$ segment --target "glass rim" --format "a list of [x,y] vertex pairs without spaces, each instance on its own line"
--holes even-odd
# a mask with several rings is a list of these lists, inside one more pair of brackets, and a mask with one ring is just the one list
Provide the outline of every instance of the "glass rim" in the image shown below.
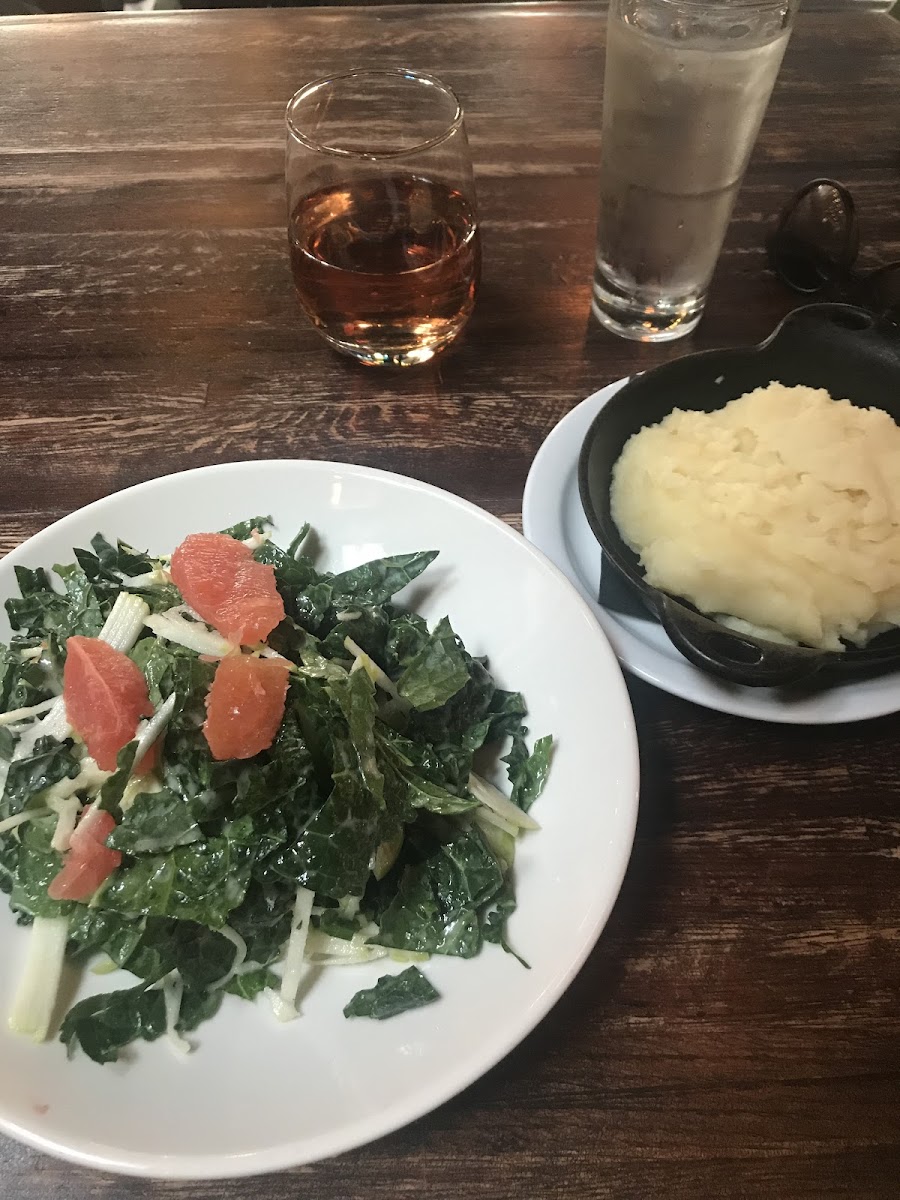
[[[306,147],[317,152],[343,158],[362,160],[390,160],[424,152],[441,144],[454,135],[463,126],[464,114],[460,101],[451,88],[429,73],[405,67],[383,68],[360,67],[318,78],[305,85],[292,96],[286,107],[285,117],[288,134]],[[363,77],[376,78],[404,78],[433,87],[450,100],[454,107],[454,112],[448,123],[439,134],[412,145],[392,150],[352,150],[318,141],[302,130],[295,122],[293,110],[298,103],[323,88],[344,80]]]
[[796,10],[801,0],[658,0],[667,7],[684,9],[699,13],[704,12],[719,14],[731,12],[757,12],[776,11],[780,9]]

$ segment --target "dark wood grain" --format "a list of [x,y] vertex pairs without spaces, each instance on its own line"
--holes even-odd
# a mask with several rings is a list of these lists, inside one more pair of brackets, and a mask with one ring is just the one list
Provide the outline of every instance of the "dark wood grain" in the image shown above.
[[[858,196],[866,265],[900,257],[900,24],[865,13],[801,16],[727,239],[706,318],[692,341],[654,350],[615,340],[588,323],[604,25],[601,9],[581,4],[308,10],[9,20],[0,25],[0,543],[3,551],[65,512],[122,486],[185,467],[251,457],[330,457],[395,469],[453,489],[516,524],[526,472],[538,445],[567,409],[600,385],[693,348],[758,341],[794,303],[764,270],[763,235],[771,217],[794,186],[819,173],[839,176]],[[1,1200],[304,1198],[311,1200],[391,1200],[406,1196],[495,1200],[736,1198],[894,1200],[900,1192],[900,822],[896,718],[830,730],[771,727],[711,713],[632,681],[643,754],[642,816],[633,861],[610,925],[574,986],[535,1033],[484,1079],[434,1114],[373,1146],[294,1173],[238,1183],[167,1185],[92,1175],[0,1141]],[[431,367],[401,375],[365,371],[332,355],[297,317],[286,259],[282,191],[282,110],[290,93],[312,76],[362,62],[409,63],[438,73],[459,91],[468,113],[484,228],[486,284],[466,341]]]

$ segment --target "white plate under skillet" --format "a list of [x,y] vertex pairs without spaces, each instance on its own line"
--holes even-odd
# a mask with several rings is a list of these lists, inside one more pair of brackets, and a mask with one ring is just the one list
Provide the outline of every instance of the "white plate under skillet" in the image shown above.
[[673,645],[660,624],[609,567],[605,579],[602,552],[584,515],[578,491],[577,470],[581,446],[596,413],[627,382],[626,378],[602,388],[575,407],[553,429],[536,455],[527,479],[523,502],[523,529],[526,537],[565,573],[583,595],[625,669],[662,689],[717,711],[773,722],[803,724],[831,724],[872,718],[900,710],[900,671],[865,680],[847,681],[822,690],[753,688],[725,683],[690,664]]
[[[530,971],[492,944],[473,960],[434,957],[424,968],[442,998],[430,1006],[382,1022],[342,1017],[342,1007],[356,991],[401,966],[383,962],[324,970],[308,991],[298,1020],[280,1025],[263,999],[254,1005],[227,995],[220,1013],[192,1035],[197,1048],[180,1059],[164,1041],[139,1044],[127,1062],[99,1067],[80,1053],[70,1062],[58,1040],[37,1046],[8,1032],[5,1017],[24,959],[27,934],[3,905],[0,915],[0,1129],[38,1148],[104,1170],[172,1178],[211,1178],[243,1175],[299,1165],[352,1148],[404,1125],[453,1096],[497,1062],[541,1020],[572,980],[606,923],[629,859],[637,811],[638,763],[632,712],[618,663],[587,605],[554,566],[512,529],[467,502],[423,483],[375,470],[326,462],[262,461],[212,467],[158,479],[101,500],[47,528],[0,562],[0,599],[15,591],[13,566],[63,563],[98,530],[159,553],[170,551],[188,532],[221,528],[253,514],[272,512],[283,545],[307,519],[320,534],[324,565],[338,571],[384,554],[436,547],[441,556],[405,598],[432,622],[447,613],[472,654],[487,654],[500,685],[522,689],[529,704],[531,732],[556,736],[556,751],[546,790],[533,810],[542,830],[522,836],[516,862],[519,907],[509,924],[510,940],[531,965]],[[84,976],[80,994],[126,986],[132,975]]]

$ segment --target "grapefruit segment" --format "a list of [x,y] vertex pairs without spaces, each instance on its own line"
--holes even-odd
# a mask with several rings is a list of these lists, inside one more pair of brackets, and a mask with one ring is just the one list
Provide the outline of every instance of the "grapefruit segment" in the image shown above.
[[106,839],[117,824],[111,815],[91,804],[84,811],[71,837],[70,848],[65,854],[62,868],[48,886],[48,895],[55,900],[86,900],[121,863],[122,853],[105,846]]
[[284,617],[284,606],[276,587],[274,568],[257,562],[248,547],[226,534],[198,533],[186,537],[171,556],[170,574],[185,601],[200,617],[229,639],[240,645],[253,645],[264,640]]
[[212,755],[217,760],[251,758],[272,744],[283,718],[290,666],[285,660],[235,655],[221,659],[206,699],[207,716],[203,730]]
[[86,743],[88,751],[101,769],[113,772],[116,768],[118,751],[134,738],[139,718],[152,715],[154,710],[149,700],[146,681],[138,666],[125,654],[99,639],[75,635],[68,638],[63,680],[63,698],[69,723]]

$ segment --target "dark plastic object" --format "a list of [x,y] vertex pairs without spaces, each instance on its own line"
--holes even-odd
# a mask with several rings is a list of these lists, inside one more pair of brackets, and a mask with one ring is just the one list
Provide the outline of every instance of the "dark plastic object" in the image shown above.
[[785,284],[801,294],[857,305],[900,326],[900,260],[873,270],[859,271],[855,266],[859,249],[859,224],[851,191],[835,180],[820,178],[809,182],[797,192],[782,212],[776,227],[766,240],[770,266]]
[[765,342],[753,348],[699,352],[663,365],[632,380],[616,393],[596,416],[583,443],[579,463],[579,486],[583,509],[606,558],[637,591],[680,652],[695,665],[731,683],[752,686],[781,686],[797,684],[818,676],[817,683],[833,682],[848,675],[876,672],[892,664],[900,666],[900,630],[879,635],[864,650],[850,647],[843,653],[783,645],[729,630],[688,604],[648,585],[637,557],[623,541],[611,517],[609,492],[612,469],[629,437],[643,427],[660,421],[675,408],[714,412],[742,394],[773,381],[826,388],[835,399],[846,398],[858,406],[883,408],[900,424],[900,330],[859,307],[817,303],[791,312]]

